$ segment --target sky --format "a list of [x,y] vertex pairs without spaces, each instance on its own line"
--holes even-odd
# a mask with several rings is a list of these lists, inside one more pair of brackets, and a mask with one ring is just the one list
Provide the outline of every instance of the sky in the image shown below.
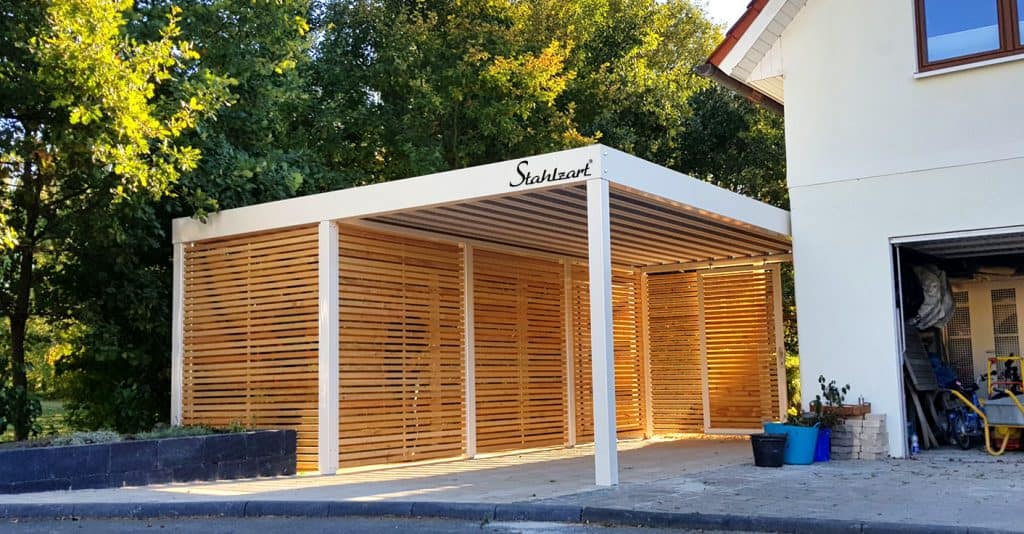
[[705,0],[709,14],[714,22],[730,27],[740,16],[745,10],[751,0]]

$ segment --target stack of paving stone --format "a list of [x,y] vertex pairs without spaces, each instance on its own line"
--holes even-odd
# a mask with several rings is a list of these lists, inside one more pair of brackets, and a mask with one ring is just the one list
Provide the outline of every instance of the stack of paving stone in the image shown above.
[[886,427],[886,416],[882,414],[868,414],[862,417],[849,418],[841,425],[833,429],[832,438],[831,455],[833,459],[840,460],[858,459],[863,460],[872,460],[883,459],[888,456],[888,437]]

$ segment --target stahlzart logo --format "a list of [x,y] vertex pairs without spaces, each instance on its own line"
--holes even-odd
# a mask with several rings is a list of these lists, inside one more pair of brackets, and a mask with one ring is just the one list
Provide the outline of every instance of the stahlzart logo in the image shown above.
[[560,181],[575,178],[592,176],[590,168],[593,160],[588,160],[585,166],[569,170],[561,170],[557,167],[546,169],[542,169],[539,174],[533,173],[529,168],[529,160],[522,160],[517,164],[516,171],[519,177],[518,181],[509,181],[509,187],[515,187]]

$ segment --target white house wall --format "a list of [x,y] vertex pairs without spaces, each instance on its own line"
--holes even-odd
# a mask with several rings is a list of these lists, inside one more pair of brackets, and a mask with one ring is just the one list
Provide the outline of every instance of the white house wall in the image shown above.
[[845,182],[825,186],[792,188],[791,192],[797,303],[800,325],[800,349],[804,399],[814,398],[819,374],[853,386],[849,399],[863,396],[872,403],[874,412],[887,414],[891,454],[900,455],[904,452],[904,430],[900,424],[902,396],[896,339],[894,276],[890,240],[895,237],[1009,226],[1020,222],[1020,199],[1024,197],[1024,162],[1019,159],[899,175],[887,178]]
[[786,127],[789,185],[796,188],[825,183],[887,176],[915,170],[967,165],[1024,157],[1024,107],[1016,104],[1016,95],[1024,84],[1024,60],[918,78],[913,4],[912,0],[815,0],[807,3],[786,30],[782,42],[785,59]]
[[918,78],[913,3],[909,0],[816,0],[806,4],[784,33],[787,163],[791,200],[804,400],[815,396],[819,374],[853,386],[850,398],[862,396],[872,403],[874,412],[887,414],[891,454],[905,455],[901,375],[897,344],[894,278],[890,240],[895,237],[1019,225],[1022,220],[1020,202],[1024,192],[1024,108],[1012,104],[1016,89],[1024,85],[1024,61]]

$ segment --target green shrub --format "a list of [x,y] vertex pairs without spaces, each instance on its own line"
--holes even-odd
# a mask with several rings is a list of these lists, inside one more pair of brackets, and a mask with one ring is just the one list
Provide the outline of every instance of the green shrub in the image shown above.
[[93,444],[112,443],[122,441],[122,436],[116,432],[109,430],[96,430],[98,431],[81,432],[77,432],[64,436],[56,436],[49,440],[50,446],[64,446]]
[[134,439],[141,440],[170,438],[200,436],[221,433],[224,431],[202,425],[191,425],[189,426],[159,426],[150,431],[139,433],[134,435]]

